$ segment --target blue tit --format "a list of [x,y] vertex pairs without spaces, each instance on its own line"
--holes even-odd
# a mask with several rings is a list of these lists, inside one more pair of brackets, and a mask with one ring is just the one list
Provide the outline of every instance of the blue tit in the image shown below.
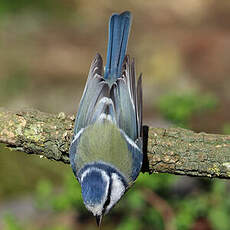
[[107,55],[107,61],[104,71],[102,57],[98,53],[91,64],[87,81],[79,107],[75,122],[74,133],[70,148],[70,160],[72,169],[81,186],[82,196],[86,208],[96,216],[97,224],[100,225],[102,216],[108,213],[113,206],[117,203],[136,179],[141,169],[143,159],[142,144],[142,76],[136,81],[134,60],[130,61],[129,57],[126,55],[126,51],[131,22],[131,16],[130,12],[124,12],[120,14],[113,14],[110,19],[109,26],[109,35]]

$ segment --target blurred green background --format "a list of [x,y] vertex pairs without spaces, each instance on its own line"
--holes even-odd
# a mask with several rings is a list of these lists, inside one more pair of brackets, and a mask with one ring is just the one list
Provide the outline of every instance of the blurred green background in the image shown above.
[[[128,51],[130,55],[136,58],[137,72],[143,72],[144,104],[144,123],[156,127],[178,126],[204,132],[230,134],[230,32],[230,2],[226,0],[221,2],[213,0],[206,1],[198,0],[185,1],[181,0],[150,1],[130,0],[125,1],[44,0],[0,0],[0,106],[15,109],[31,107],[50,113],[66,112],[68,114],[76,113],[90,64],[97,51],[105,58],[107,42],[107,23],[111,13],[129,10],[133,13],[133,22]],[[21,153],[6,150],[5,145],[0,145],[0,230],[52,230],[97,229],[95,219],[87,212],[82,203],[80,189],[68,165]],[[102,229],[131,230],[147,229],[168,230],[230,230],[230,183],[224,180],[204,179],[155,174],[150,176],[141,174],[134,186],[104,220]]]

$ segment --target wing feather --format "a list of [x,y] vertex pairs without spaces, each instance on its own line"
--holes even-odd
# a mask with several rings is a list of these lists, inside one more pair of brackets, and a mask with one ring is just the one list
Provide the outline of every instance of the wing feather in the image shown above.
[[138,118],[138,124],[139,136],[142,137],[143,135],[142,125],[143,113],[143,99],[142,82],[142,74],[140,74],[137,84],[137,101],[136,105]]
[[127,135],[133,140],[135,141],[141,136],[142,116],[142,104],[141,83],[140,79],[136,88],[136,82],[135,63],[133,59],[131,65],[129,57],[130,56],[126,56],[123,66],[123,73],[121,77],[117,79],[116,83],[113,84],[111,88],[110,96],[114,103],[114,106],[118,125],[120,129],[124,130]]
[[134,106],[133,101],[131,97],[130,92],[128,88],[128,86],[123,79],[118,79],[118,86],[117,88],[119,96],[118,99],[120,101],[118,101],[120,109],[119,120],[120,128],[125,131],[128,136],[134,140],[137,138],[137,132],[136,115]]
[[108,95],[108,87],[103,78],[100,74],[102,74],[103,69],[102,67],[103,65],[101,55],[97,54],[92,63],[90,69],[88,77],[84,91],[80,103],[78,111],[75,122],[74,135],[74,136],[82,129],[80,128],[84,128],[87,126],[91,119],[91,113],[95,106],[98,101],[99,100],[104,96]]
[[124,137],[129,151],[132,155],[132,172],[130,176],[131,176],[131,181],[135,181],[139,173],[142,166],[143,157],[142,150],[139,145],[138,145],[122,131],[121,132],[121,133]]

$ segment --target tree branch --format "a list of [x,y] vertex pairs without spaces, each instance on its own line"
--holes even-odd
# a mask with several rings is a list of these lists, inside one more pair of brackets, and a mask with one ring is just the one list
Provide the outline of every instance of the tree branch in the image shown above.
[[[230,178],[230,136],[213,134],[199,133],[195,133],[192,131],[179,128],[170,128],[166,129],[158,128],[149,128],[148,137],[148,146],[145,146],[146,152],[143,172],[150,172],[167,173],[192,176]],[[53,160],[61,161],[65,163],[69,163],[68,151],[74,125],[74,116],[67,116],[63,113],[55,114],[51,114],[40,112],[36,110],[26,110],[17,112],[7,111],[1,108],[0,113],[0,143],[5,143],[10,148],[31,154],[37,154]],[[145,140],[147,140],[147,130],[145,126]]]

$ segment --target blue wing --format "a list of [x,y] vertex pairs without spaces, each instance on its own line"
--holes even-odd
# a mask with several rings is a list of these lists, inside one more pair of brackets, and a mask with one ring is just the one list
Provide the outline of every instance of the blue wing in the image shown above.
[[95,108],[100,99],[109,95],[109,86],[104,80],[102,76],[103,74],[102,67],[103,69],[103,64],[101,56],[97,54],[92,63],[90,69],[88,77],[84,91],[80,103],[78,111],[75,122],[74,135],[75,136],[81,129],[87,127],[91,122],[92,124],[92,117]]
[[123,74],[110,87],[108,82],[103,78],[102,67],[102,61],[101,57],[98,53],[91,65],[88,78],[79,107],[75,123],[74,136],[82,129],[102,118],[107,118],[114,122],[122,130],[134,141],[140,137],[142,132],[141,128],[142,126],[142,86],[141,77],[140,77],[136,88],[136,81],[134,60],[131,64],[128,56],[125,58],[123,66]]
[[142,137],[142,81],[142,77],[140,76],[136,87],[135,65],[133,60],[131,64],[128,56],[126,56],[123,66],[123,73],[112,86],[110,93],[110,96],[114,103],[115,113],[116,118],[118,126],[122,130],[135,142],[139,137]]

